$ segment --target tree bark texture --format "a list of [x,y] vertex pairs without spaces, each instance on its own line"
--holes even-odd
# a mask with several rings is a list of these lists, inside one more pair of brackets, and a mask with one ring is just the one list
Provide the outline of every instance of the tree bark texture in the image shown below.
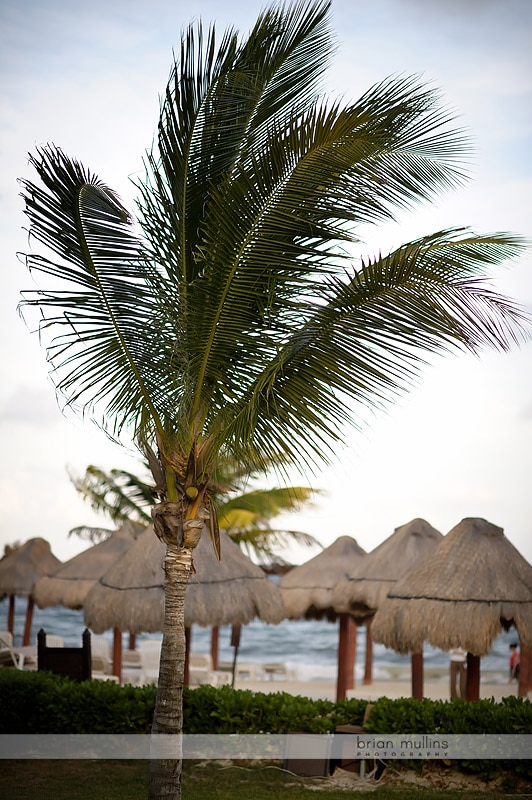
[[[192,548],[167,544],[165,563],[165,612],[158,685],[152,729],[152,734],[172,734],[177,736],[182,733],[182,703],[184,679],[185,653],[185,632],[184,615],[185,593],[192,566]],[[149,792],[149,800],[179,800],[181,796],[181,772],[182,766],[181,749],[176,746],[175,757],[154,759],[150,763]]]

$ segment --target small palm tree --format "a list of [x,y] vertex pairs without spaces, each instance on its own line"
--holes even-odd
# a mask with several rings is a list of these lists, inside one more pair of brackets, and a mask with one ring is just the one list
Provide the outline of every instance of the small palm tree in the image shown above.
[[[467,141],[441,109],[437,93],[412,78],[386,79],[355,102],[344,104],[318,96],[320,81],[333,50],[328,1],[273,6],[262,13],[246,39],[230,30],[217,41],[215,30],[193,25],[185,32],[162,103],[156,146],[146,155],[146,176],[139,180],[138,220],[134,220],[115,193],[92,172],[51,144],[29,157],[39,179],[22,181],[31,239],[45,250],[27,255],[28,268],[46,278],[46,286],[24,296],[27,306],[36,308],[59,390],[70,404],[100,422],[117,441],[133,438],[149,462],[160,501],[152,511],[156,534],[165,544],[165,619],[153,732],[181,732],[184,655],[184,597],[196,545],[205,530],[219,553],[218,525],[213,499],[226,457],[260,472],[277,459],[280,471],[294,465],[311,469],[335,456],[348,422],[356,424],[359,410],[382,405],[407,389],[428,352],[457,348],[477,352],[486,344],[504,350],[523,335],[524,318],[511,302],[490,290],[485,280],[490,267],[522,251],[521,239],[505,233],[478,235],[464,229],[443,230],[352,266],[348,252],[364,223],[393,219],[394,210],[413,206],[463,182]],[[180,760],[178,755],[151,762],[150,798],[180,797]]]
[[[250,554],[262,559],[272,559],[276,557],[276,549],[285,547],[291,542],[304,546],[321,546],[311,534],[293,530],[274,530],[270,525],[270,520],[283,512],[296,510],[309,501],[316,492],[308,487],[285,487],[244,491],[250,476],[243,473],[240,465],[234,465],[230,471],[227,467],[223,492],[212,494],[217,508],[219,524],[235,542]],[[105,514],[116,524],[127,520],[147,524],[151,523],[151,510],[157,501],[153,485],[149,481],[125,470],[112,469],[108,472],[90,464],[82,477],[69,476],[76,489],[95,511]],[[68,533],[96,543],[109,537],[113,531],[104,528],[88,526],[77,526]],[[230,493],[232,497],[225,499],[225,493]]]

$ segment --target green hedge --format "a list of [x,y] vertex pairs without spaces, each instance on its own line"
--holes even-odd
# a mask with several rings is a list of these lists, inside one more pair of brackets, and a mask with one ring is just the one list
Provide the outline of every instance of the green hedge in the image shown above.
[[87,734],[110,733],[150,733],[156,690],[154,686],[142,687],[120,686],[109,681],[94,681],[79,683],[45,672],[24,672],[5,668],[0,670],[0,732],[21,734],[62,733]]
[[[79,683],[44,672],[25,672],[0,668],[0,733],[149,733],[157,689],[153,686],[142,687],[120,686],[112,682],[98,681]],[[220,687],[203,686],[184,690],[184,732],[189,733],[284,733],[295,730],[308,733],[326,733],[341,724],[361,724],[368,701],[359,699],[345,700],[337,703],[327,700],[315,700],[282,692],[264,693]],[[366,726],[373,733],[400,733],[451,734],[466,733],[517,734],[532,733],[532,703],[519,697],[509,697],[498,703],[488,699],[469,704],[462,700],[444,701],[381,698],[375,703]]]
[[[25,672],[0,668],[0,734],[71,733],[75,734],[122,733],[149,733],[154,709],[156,690],[154,686],[141,687],[119,686],[115,683],[94,681],[79,683],[44,672]],[[295,731],[310,733],[332,732],[340,724],[362,725],[367,700],[353,699],[336,703],[283,693],[259,693],[222,687],[203,686],[193,689],[184,688],[184,733],[266,733],[279,734]],[[493,700],[483,700],[473,703],[458,700],[442,701],[382,698],[375,702],[365,728],[373,734],[532,734],[532,703],[512,695],[497,703]],[[491,761],[474,760],[457,762],[463,770],[476,773],[487,779],[501,772],[532,781],[532,761]]]

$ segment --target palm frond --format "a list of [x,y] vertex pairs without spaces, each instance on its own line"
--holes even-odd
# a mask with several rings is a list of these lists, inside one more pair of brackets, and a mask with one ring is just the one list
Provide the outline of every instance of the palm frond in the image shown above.
[[256,556],[260,561],[264,556],[270,559],[278,557],[278,551],[285,549],[291,545],[296,545],[300,547],[322,547],[321,543],[310,534],[293,530],[278,530],[247,527],[248,528],[233,528],[228,532],[232,539],[236,543],[251,556]]
[[406,244],[387,256],[375,258],[342,279],[333,277],[324,285],[320,303],[308,302],[300,311],[302,323],[263,372],[232,409],[233,417],[226,435],[236,443],[252,440],[262,453],[284,452],[288,461],[299,463],[322,459],[342,438],[345,424],[356,419],[356,406],[382,406],[413,384],[428,353],[456,349],[476,352],[487,346],[505,350],[513,343],[530,336],[530,320],[520,307],[485,286],[485,268],[520,253],[525,245],[522,239],[508,234],[476,235],[463,230],[449,230]]
[[132,473],[124,470],[112,469],[108,472],[90,464],[82,477],[69,476],[76,489],[89,504],[94,511],[105,514],[115,522],[130,520],[151,524],[151,508],[156,501],[154,493],[154,487]]
[[47,246],[58,258],[54,261],[39,255],[27,255],[28,268],[60,280],[55,286],[25,293],[22,307],[37,307],[42,315],[39,329],[42,337],[48,340],[48,357],[58,377],[58,388],[71,405],[82,404],[91,414],[101,405],[108,420],[113,419],[113,431],[119,434],[125,424],[137,429],[147,409],[156,426],[161,427],[157,403],[164,409],[166,387],[156,366],[155,351],[157,309],[154,295],[147,284],[146,273],[150,271],[142,255],[141,243],[135,233],[132,220],[115,193],[76,161],[68,158],[61,150],[50,145],[37,151],[29,160],[43,182],[41,187],[27,180],[21,181],[32,238]]
[[73,528],[68,532],[68,536],[76,536],[81,539],[88,541],[95,545],[107,540],[112,536],[115,531],[113,530],[101,528],[93,526],[78,526]]

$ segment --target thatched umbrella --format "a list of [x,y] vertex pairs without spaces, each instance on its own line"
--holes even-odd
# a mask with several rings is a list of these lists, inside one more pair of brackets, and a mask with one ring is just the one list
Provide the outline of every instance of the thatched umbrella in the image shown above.
[[[188,630],[194,623],[205,627],[232,624],[246,624],[256,617],[268,623],[278,624],[285,616],[281,595],[276,585],[269,580],[261,568],[254,564],[224,532],[220,531],[221,547],[221,561],[217,560],[208,533],[204,532],[194,553],[195,574],[190,577],[185,600],[185,625]],[[137,540],[132,548],[110,569],[101,578],[88,595],[84,607],[84,621],[96,634],[115,626],[133,633],[162,631],[164,619],[164,561],[166,549],[156,536],[151,525]]]
[[292,569],[283,576],[279,583],[287,616],[292,619],[326,619],[331,622],[339,620],[339,636],[337,682],[337,700],[345,698],[346,690],[354,685],[354,669],[356,638],[356,624],[348,613],[338,613],[332,602],[333,591],[338,581],[348,575],[350,571],[367,557],[365,552],[351,536],[341,536],[331,545],[305,563]]
[[[468,700],[479,699],[479,658],[489,653],[493,640],[503,628],[508,629],[513,625],[518,631],[522,650],[532,648],[532,567],[504,535],[503,529],[483,519],[466,518],[453,528],[431,552],[420,558],[392,589],[374,617],[374,638],[402,653],[420,650],[424,641],[444,650],[459,646],[468,652],[468,663],[466,696]],[[522,679],[526,689],[527,677],[525,673]]]
[[[134,537],[145,527],[135,523],[127,522],[106,540],[89,548],[66,562],[50,577],[43,578],[36,583],[34,592],[36,602],[40,608],[57,605],[62,605],[73,610],[82,608],[88,593],[103,573],[123,555],[134,543]],[[115,628],[114,637],[114,651],[121,649],[121,632]]]
[[[368,637],[366,651],[366,668],[365,683],[371,683],[372,661],[371,619],[386,597],[389,591],[408,569],[414,565],[421,555],[433,549],[442,539],[442,534],[423,519],[417,518],[395,529],[394,533],[369,553],[361,564],[355,566],[348,576],[340,581],[333,591],[332,600],[335,608],[340,612],[345,612],[355,615],[365,615],[368,620]],[[413,696],[418,696],[422,690],[422,653],[415,652],[412,656],[413,678]]]
[[36,582],[44,576],[49,576],[61,567],[61,563],[51,552],[50,544],[42,538],[33,538],[0,561],[0,595],[9,595],[8,629],[13,635],[14,623],[15,596],[23,596],[28,598],[26,617],[23,638],[23,646],[29,646],[34,603],[34,587]]
[[34,593],[35,600],[39,608],[60,605],[73,609],[79,609],[83,607],[86,596],[95,583],[108,568],[128,549],[133,545],[135,539],[125,530],[121,529],[115,532],[106,540],[85,550],[66,562],[50,577],[43,577],[35,584]]

